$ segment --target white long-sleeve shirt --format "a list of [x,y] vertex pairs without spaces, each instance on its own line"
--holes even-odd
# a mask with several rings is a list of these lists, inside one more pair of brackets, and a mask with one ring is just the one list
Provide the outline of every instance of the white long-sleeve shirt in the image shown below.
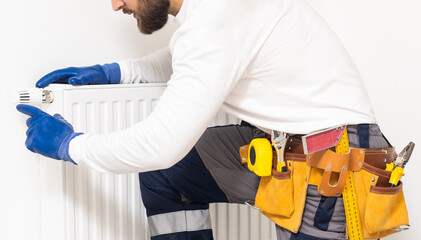
[[70,141],[70,155],[74,161],[103,171],[120,173],[129,172],[140,172],[170,167],[185,156],[198,140],[220,108],[264,130],[278,130],[283,132],[303,134],[329,127],[347,124],[374,123],[375,119],[367,93],[357,69],[341,43],[323,20],[304,0],[185,0],[175,20],[181,25],[171,39],[169,48],[137,60],[121,61],[122,83],[145,82],[164,82],[169,79],[167,88],[153,112],[144,120],[125,130],[102,135],[83,134]]

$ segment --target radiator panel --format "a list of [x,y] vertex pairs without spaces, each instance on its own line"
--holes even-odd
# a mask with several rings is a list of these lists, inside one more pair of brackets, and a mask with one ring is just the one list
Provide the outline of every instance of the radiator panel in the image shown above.
[[[141,201],[137,174],[124,174],[116,175],[103,173],[84,167],[43,158],[41,168],[43,183],[42,193],[43,197],[42,210],[43,239],[89,240],[93,239],[128,240],[149,239],[149,235],[145,210]],[[74,127],[76,131],[98,133],[108,133],[126,128],[140,121],[149,115],[158,102],[161,95],[165,88],[163,84],[141,84],[137,85],[115,85],[74,87],[63,85],[53,85],[49,88],[54,94],[54,102],[50,104],[43,104],[42,108],[50,113],[61,113]],[[235,240],[276,239],[274,231],[274,225],[256,211],[244,205],[232,204],[211,204],[211,213],[214,236],[217,240]],[[223,125],[231,123],[238,123],[238,119],[221,111],[213,120],[212,125]],[[57,226],[56,230],[51,229],[52,225]]]

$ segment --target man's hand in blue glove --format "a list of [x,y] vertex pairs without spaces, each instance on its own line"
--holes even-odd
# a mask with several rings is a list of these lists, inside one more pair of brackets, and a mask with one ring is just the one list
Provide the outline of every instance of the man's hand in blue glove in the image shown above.
[[36,87],[43,88],[47,86],[51,83],[62,83],[76,85],[84,85],[107,84],[116,84],[120,83],[121,74],[119,65],[116,63],[110,63],[112,64],[97,65],[86,67],[73,67],[57,70],[50,73],[41,78],[36,84]]
[[55,159],[69,161],[75,163],[71,158],[69,154],[69,144],[71,139],[83,133],[75,133],[72,126],[59,114],[52,116],[35,107],[29,105],[19,104],[17,106],[17,110],[30,116],[26,122],[28,129],[26,133],[27,137],[25,144],[30,151]]

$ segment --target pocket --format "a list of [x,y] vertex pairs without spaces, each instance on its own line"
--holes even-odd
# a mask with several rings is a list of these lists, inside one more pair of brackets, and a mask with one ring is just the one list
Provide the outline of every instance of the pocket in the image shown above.
[[369,191],[367,195],[366,203],[365,220],[365,224],[369,233],[373,234],[392,229],[397,228],[403,225],[409,225],[408,215],[403,193],[402,187],[403,183],[401,182],[395,187],[387,187],[371,186]]
[[362,171],[354,172],[355,180],[355,184],[360,215],[362,223],[364,238],[367,239],[376,239],[384,237],[397,232],[394,228],[398,228],[403,225],[408,225],[408,215],[402,187],[402,182],[399,182],[398,186],[392,188],[386,187],[390,176],[390,172],[383,169],[378,168],[364,162]]
[[266,176],[261,178],[258,190],[255,199],[255,206],[261,209],[263,213],[267,213],[275,215],[279,215],[285,217],[289,217],[293,214],[294,210],[293,187],[293,182],[291,176],[291,168],[286,172],[279,172],[272,168],[272,176]]

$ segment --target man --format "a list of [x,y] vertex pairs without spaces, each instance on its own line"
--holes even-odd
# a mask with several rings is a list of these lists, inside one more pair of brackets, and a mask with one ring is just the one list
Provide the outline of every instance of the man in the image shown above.
[[[141,33],[150,34],[166,25],[168,14],[174,15],[180,27],[174,34],[168,48],[139,59],[89,67],[61,69],[48,74],[37,82],[37,87],[44,87],[51,83],[69,83],[74,85],[152,82],[167,82],[168,86],[152,114],[146,119],[125,130],[103,135],[75,133],[70,125],[59,115],[51,116],[33,107],[19,104],[18,110],[31,116],[27,122],[29,129],[26,144],[30,150],[52,158],[84,164],[101,171],[120,173],[139,172],[142,197],[147,211],[152,239],[212,239],[208,208],[210,202],[229,202],[242,203],[255,197],[260,179],[241,164],[237,149],[257,137],[265,137],[274,130],[290,134],[301,135],[336,126],[347,125],[350,142],[352,147],[380,148],[389,146],[378,127],[367,94],[360,76],[347,52],[328,26],[303,0],[118,0],[112,0],[113,9],[135,16]],[[342,198],[320,196],[317,192],[317,186],[309,185],[301,226],[295,233],[277,225],[277,239],[345,239],[345,219]],[[206,128],[220,108],[245,121],[240,125]]]

